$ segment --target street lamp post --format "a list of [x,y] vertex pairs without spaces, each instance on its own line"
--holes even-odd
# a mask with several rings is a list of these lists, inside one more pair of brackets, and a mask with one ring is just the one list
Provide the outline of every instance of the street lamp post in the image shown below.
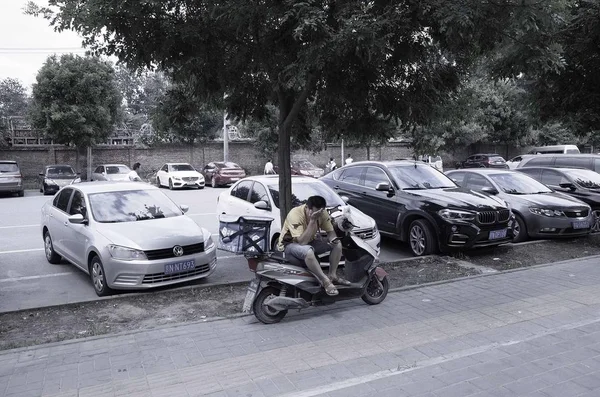
[[228,162],[229,148],[228,146],[229,142],[229,137],[227,125],[227,114],[228,113],[224,112],[223,121],[223,144],[224,158],[224,162]]

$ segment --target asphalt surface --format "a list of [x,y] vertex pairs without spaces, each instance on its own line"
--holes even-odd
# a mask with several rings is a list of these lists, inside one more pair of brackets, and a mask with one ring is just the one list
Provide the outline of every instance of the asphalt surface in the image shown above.
[[[36,191],[26,191],[25,197],[0,196],[0,312],[78,302],[95,300],[97,297],[87,275],[67,262],[57,265],[50,265],[45,258],[40,223],[42,206],[46,201],[51,200],[53,196],[44,196]],[[218,231],[216,208],[217,196],[227,189],[213,189],[209,187],[202,190],[163,191],[179,204],[189,205],[188,216],[215,235]],[[245,259],[219,250],[217,270],[209,278],[194,282],[194,284],[235,282],[249,280],[254,276],[248,271]],[[380,261],[390,261],[411,256],[407,245],[391,239],[383,239]]]

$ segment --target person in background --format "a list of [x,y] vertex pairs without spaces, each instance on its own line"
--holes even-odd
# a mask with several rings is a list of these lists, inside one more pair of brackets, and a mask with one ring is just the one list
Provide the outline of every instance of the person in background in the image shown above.
[[346,157],[345,164],[347,165],[352,163],[353,161],[352,156],[351,158],[351,154],[348,154],[347,159]]
[[271,174],[275,174],[274,169],[274,167],[271,159],[269,159],[266,163],[264,169],[264,174],[267,175]]
[[337,165],[333,157],[331,157],[329,162],[328,162],[326,167],[328,171],[329,173],[337,168]]
[[141,179],[137,172],[139,169],[141,165],[139,162],[137,162],[133,165],[132,170],[128,175],[130,181],[141,181]]

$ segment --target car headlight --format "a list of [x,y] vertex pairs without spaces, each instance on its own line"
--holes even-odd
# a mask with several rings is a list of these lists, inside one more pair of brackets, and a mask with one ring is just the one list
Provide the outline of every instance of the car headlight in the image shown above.
[[144,252],[140,250],[125,247],[116,245],[109,245],[108,248],[111,255],[114,259],[123,260],[146,260],[147,258]]
[[443,209],[438,211],[438,215],[445,220],[449,221],[458,220],[462,220],[469,221],[475,219],[475,213],[465,211],[449,209]]
[[565,215],[563,211],[550,209],[532,207],[528,209],[530,210],[530,212],[536,215],[542,216],[553,217],[564,217]]
[[177,176],[173,176],[172,178],[176,180],[181,180],[181,177]]
[[213,236],[209,236],[204,242],[204,250],[206,251],[212,249],[215,245],[215,243],[212,237]]
[[70,182],[70,184],[81,183],[81,179],[82,178],[78,177],[74,179]]

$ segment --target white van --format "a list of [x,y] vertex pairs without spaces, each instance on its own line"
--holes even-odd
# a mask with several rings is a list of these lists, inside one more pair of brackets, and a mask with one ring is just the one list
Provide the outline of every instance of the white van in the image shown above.
[[528,154],[580,154],[579,148],[575,145],[554,145],[550,146],[546,146],[536,147],[529,151]]

